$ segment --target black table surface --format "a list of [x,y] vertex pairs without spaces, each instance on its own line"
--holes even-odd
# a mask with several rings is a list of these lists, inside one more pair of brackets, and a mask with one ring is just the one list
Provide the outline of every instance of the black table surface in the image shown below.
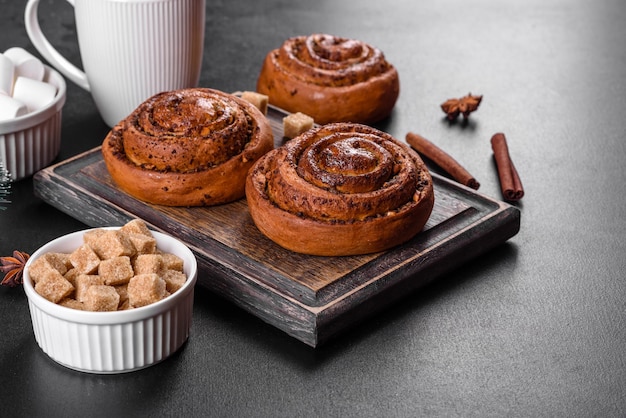
[[[360,39],[379,47],[397,68],[401,79],[401,94],[391,118],[376,126],[401,139],[410,131],[421,133],[457,158],[481,183],[480,193],[502,198],[489,141],[494,132],[504,132],[527,194],[517,205],[521,211],[521,230],[513,239],[462,266],[316,350],[309,347],[201,288],[196,291],[191,339],[173,357],[154,367],[128,374],[104,376],[75,372],[54,363],[37,347],[23,289],[0,287],[0,416],[515,416],[626,416],[626,355],[626,169],[626,3],[622,0],[542,0],[518,1],[476,0],[304,1],[208,1],[204,60],[200,85],[226,91],[253,90],[264,55],[288,37],[319,32]],[[31,178],[12,184],[11,202],[0,213],[0,255],[9,255],[15,249],[31,252],[58,236],[86,226],[35,197]],[[68,81],[67,102],[63,110],[61,161],[99,145],[108,131],[88,93]],[[80,65],[72,7],[65,1],[44,1],[41,6],[42,26],[52,43],[75,64]],[[25,33],[23,19],[24,1],[0,0],[0,52],[17,45],[37,54]],[[483,102],[467,123],[447,123],[439,106],[444,100],[469,93],[484,95]]]

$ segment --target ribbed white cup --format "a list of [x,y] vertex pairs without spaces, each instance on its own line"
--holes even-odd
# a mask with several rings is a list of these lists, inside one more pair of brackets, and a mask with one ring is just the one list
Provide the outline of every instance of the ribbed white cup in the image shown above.
[[84,231],[79,231],[56,239],[38,249],[27,262],[24,274],[24,287],[28,300],[35,339],[43,351],[55,361],[69,368],[85,372],[105,374],[128,372],[144,368],[161,362],[179,349],[189,337],[192,320],[194,289],[197,278],[197,261],[191,250],[180,241],[170,236],[153,231],[159,249],[180,256],[184,262],[184,271],[188,278],[183,287],[163,300],[143,307],[113,312],[92,312],[73,309],[54,304],[41,296],[34,290],[28,271],[29,267],[36,258],[47,252],[60,252],[69,253],[82,244]]
[[62,75],[45,65],[44,81],[51,84],[57,88],[56,96],[46,107],[13,119],[0,122],[0,158],[13,180],[18,180],[29,176],[48,165],[55,159],[59,152],[61,143],[61,127],[62,109],[66,100],[66,85]]
[[90,92],[103,119],[111,127],[129,114],[146,99],[159,92],[198,86],[204,46],[205,14],[205,0],[68,0],[74,7],[78,42],[84,72],[68,61],[48,42],[40,28],[37,13],[39,0],[29,0],[25,12],[25,23],[27,32],[33,44],[46,60],[70,80]]

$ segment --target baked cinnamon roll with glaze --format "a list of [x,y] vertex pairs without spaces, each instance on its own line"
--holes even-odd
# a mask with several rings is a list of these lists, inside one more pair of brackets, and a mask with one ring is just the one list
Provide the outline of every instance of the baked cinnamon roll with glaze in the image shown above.
[[120,188],[138,199],[151,203],[172,206],[202,206],[226,203],[244,197],[246,173],[257,159],[273,148],[273,134],[268,119],[255,107],[246,101],[232,95],[215,90],[203,88],[192,88],[157,94],[144,102],[130,115],[113,128],[103,142],[102,151],[107,168],[113,179]]
[[385,118],[391,113],[399,94],[399,79],[397,71],[386,59],[380,50],[361,41],[337,37],[325,34],[315,34],[308,36],[301,36],[287,39],[281,47],[269,52],[264,61],[257,83],[257,91],[268,96],[271,104],[291,112],[302,112],[313,117],[316,123],[347,122],[370,124]]
[[430,216],[434,203],[432,179],[420,157],[406,145],[385,133],[361,124],[335,123],[311,129],[259,159],[249,173],[246,184],[246,196],[251,216],[258,229],[269,238],[283,247],[296,252],[314,255],[335,256],[365,254],[386,250],[409,240],[421,230]]

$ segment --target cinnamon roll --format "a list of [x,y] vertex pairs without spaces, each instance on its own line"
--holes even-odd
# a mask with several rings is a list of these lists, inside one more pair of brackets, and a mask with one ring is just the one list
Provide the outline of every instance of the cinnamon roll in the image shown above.
[[258,109],[246,101],[229,94],[206,88],[193,88],[161,93],[150,98],[143,103],[131,114],[112,129],[103,142],[102,151],[107,168],[115,183],[123,190],[141,200],[151,203],[172,206],[198,206],[222,204],[242,198],[245,193],[245,181],[248,170],[258,158],[273,148],[273,134],[269,122]]
[[280,48],[270,51],[266,56],[257,81],[257,91],[268,96],[271,104],[293,113],[298,111],[312,116],[319,125],[333,122],[349,122],[369,124],[376,122],[386,117],[391,113],[399,94],[399,78],[396,68],[388,62],[380,50],[361,41],[337,37],[325,34],[315,34],[291,38],[285,41]]
[[269,238],[283,247],[296,252],[314,255],[335,256],[365,254],[386,250],[409,240],[421,230],[430,216],[434,203],[432,179],[420,157],[406,145],[385,133],[364,125],[348,123],[334,123],[309,130],[259,159],[248,174],[246,185],[246,196],[251,216],[258,229]]

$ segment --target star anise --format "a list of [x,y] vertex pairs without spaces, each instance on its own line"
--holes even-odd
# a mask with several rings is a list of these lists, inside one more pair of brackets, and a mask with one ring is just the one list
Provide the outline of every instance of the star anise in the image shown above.
[[25,265],[30,256],[26,253],[15,250],[12,256],[0,257],[0,272],[5,273],[5,276],[1,283],[2,285],[12,287],[22,284],[23,280],[22,276]]
[[443,103],[441,105],[442,110],[447,114],[447,118],[451,121],[455,120],[461,113],[466,120],[468,118],[470,113],[476,110],[480,104],[483,96],[474,96],[469,93],[468,95],[458,99],[457,98],[449,99]]

